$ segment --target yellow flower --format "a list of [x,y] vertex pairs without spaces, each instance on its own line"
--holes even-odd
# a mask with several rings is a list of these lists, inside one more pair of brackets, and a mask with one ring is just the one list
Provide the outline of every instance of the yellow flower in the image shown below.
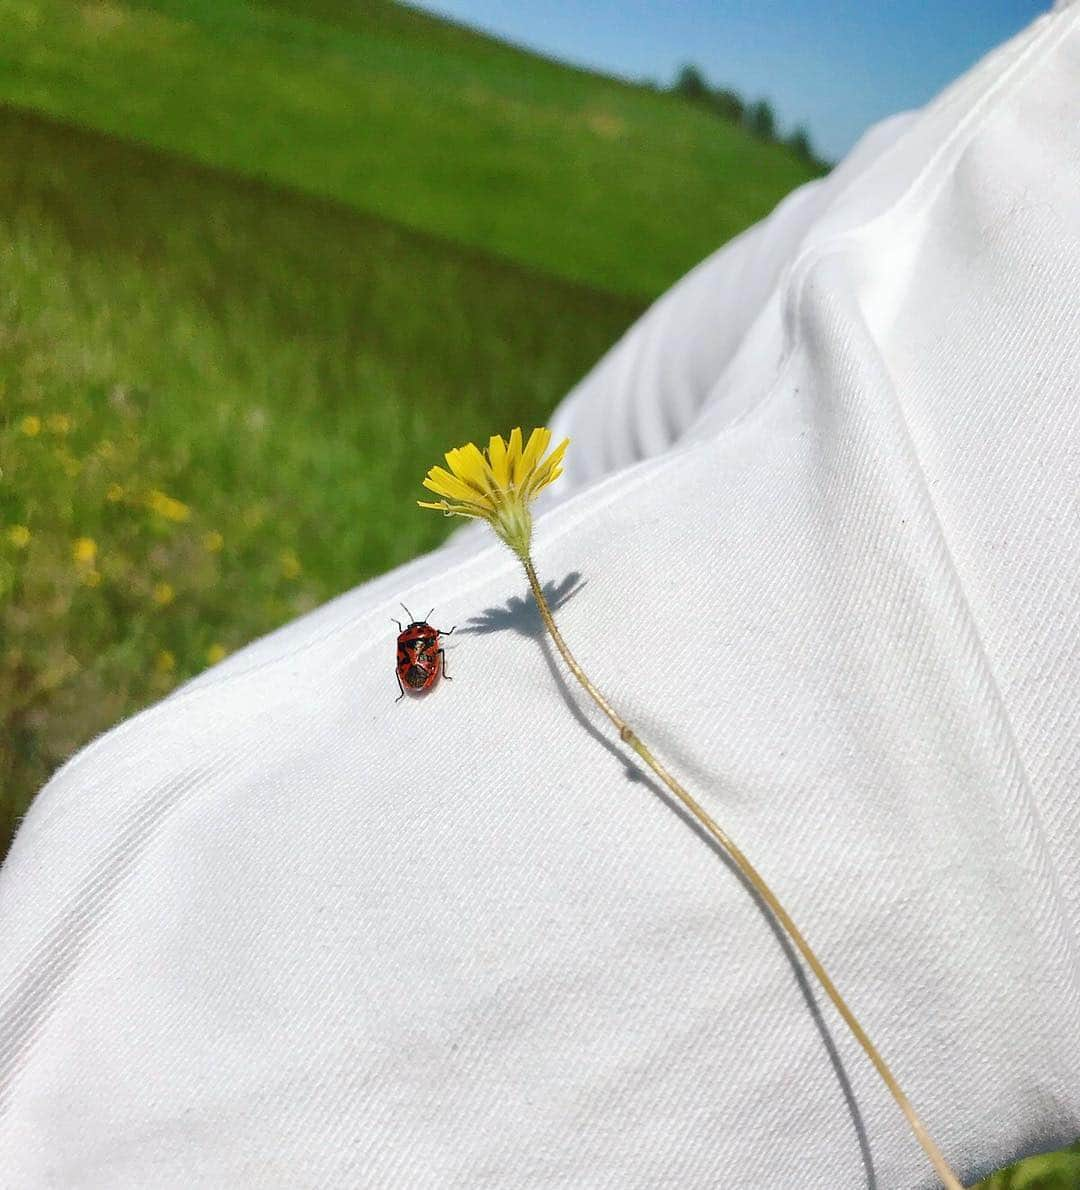
[[187,505],[159,490],[151,490],[147,497],[147,503],[154,512],[168,520],[176,522],[183,522],[188,520],[190,516],[190,510]]
[[63,435],[70,431],[72,424],[71,418],[67,414],[59,413],[52,413],[47,419],[47,425],[49,430],[54,433]]
[[155,604],[162,607],[169,605],[175,599],[175,593],[173,587],[168,582],[162,581],[153,586],[152,597]]
[[207,661],[210,665],[214,665],[223,660],[227,652],[223,645],[219,643],[214,643],[206,650],[206,657]]
[[83,537],[76,540],[73,546],[73,559],[77,564],[92,565],[96,559],[97,553],[97,544],[92,538]]
[[450,451],[445,456],[449,470],[436,466],[429,470],[423,486],[443,498],[435,503],[418,502],[420,507],[439,510],[446,514],[486,520],[501,539],[523,560],[528,556],[531,537],[532,522],[529,504],[539,492],[562,474],[561,464],[569,439],[565,440],[544,458],[552,436],[548,429],[534,429],[523,447],[521,430],[515,427],[507,442],[499,436],[491,436],[486,452],[471,443]]
[[211,553],[220,552],[223,547],[224,541],[223,535],[218,531],[214,530],[206,533],[203,538],[203,545],[206,550]]
[[20,549],[25,548],[30,542],[32,535],[27,526],[19,524],[15,524],[10,527],[7,535],[9,540],[14,547]]
[[36,415],[26,415],[21,422],[21,430],[27,436],[33,437],[39,435],[41,428],[41,419]]
[[300,561],[296,554],[290,550],[284,550],[280,555],[280,561],[283,576],[287,579],[294,579],[299,576],[302,571],[302,566]]
[[155,666],[158,671],[162,673],[169,673],[175,668],[176,660],[174,654],[169,650],[162,650],[157,655],[155,662]]
[[105,494],[106,500],[113,503],[119,502],[124,498],[125,492],[123,485],[115,482],[109,484]]

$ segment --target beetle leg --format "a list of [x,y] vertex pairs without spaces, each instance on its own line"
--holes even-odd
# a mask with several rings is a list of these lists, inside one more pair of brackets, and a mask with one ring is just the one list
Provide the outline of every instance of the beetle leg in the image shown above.
[[437,651],[441,661],[442,675],[446,680],[454,680],[447,673],[445,667],[445,650],[441,648]]
[[398,698],[394,700],[395,703],[401,700],[405,696],[405,692],[400,679],[400,678],[395,671],[395,676],[399,687],[400,693]]

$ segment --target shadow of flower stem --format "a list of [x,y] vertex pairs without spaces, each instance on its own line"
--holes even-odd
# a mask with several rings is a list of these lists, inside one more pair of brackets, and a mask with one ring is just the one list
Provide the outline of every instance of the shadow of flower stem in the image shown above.
[[839,992],[832,980],[790,915],[741,849],[697,801],[657,759],[637,734],[621,717],[587,676],[570,651],[555,622],[529,554],[525,554],[521,560],[545,627],[568,668],[579,683],[617,730],[622,741],[629,746],[654,773],[702,827],[726,852],[765,902],[786,931],[889,1089],[947,1190],[963,1190],[962,1185],[945,1160],[886,1063]]

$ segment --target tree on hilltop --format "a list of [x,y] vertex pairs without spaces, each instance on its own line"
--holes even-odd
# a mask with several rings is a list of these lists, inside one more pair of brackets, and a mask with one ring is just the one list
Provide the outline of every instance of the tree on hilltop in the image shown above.
[[723,118],[739,123],[743,117],[745,104],[740,95],[732,89],[726,88],[716,88],[709,97],[710,105],[715,112]]
[[762,99],[749,105],[745,111],[745,124],[749,131],[760,139],[768,141],[776,139],[776,119],[772,106],[768,100]]
[[694,64],[686,64],[680,70],[676,78],[673,88],[674,92],[691,102],[700,103],[706,100],[709,96],[709,86],[700,70]]

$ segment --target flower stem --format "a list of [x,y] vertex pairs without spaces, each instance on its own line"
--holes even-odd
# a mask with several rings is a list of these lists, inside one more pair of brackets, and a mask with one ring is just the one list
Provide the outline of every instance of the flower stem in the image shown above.
[[587,676],[570,651],[557,627],[529,555],[521,559],[545,626],[571,673],[617,729],[621,740],[630,746],[704,829],[725,851],[769,907],[792,940],[892,1094],[947,1190],[963,1190],[962,1185],[950,1168],[885,1062],[844,1000],[807,941],[769,886],[739,847],[697,801],[656,758],[632,728],[621,718]]

